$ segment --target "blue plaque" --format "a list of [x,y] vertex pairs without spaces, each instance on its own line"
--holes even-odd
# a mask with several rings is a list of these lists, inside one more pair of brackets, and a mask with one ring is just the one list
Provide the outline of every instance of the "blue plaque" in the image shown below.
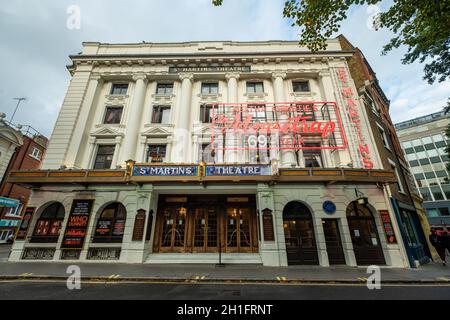
[[334,214],[336,211],[336,206],[334,202],[330,201],[325,201],[323,204],[323,208],[326,213],[329,214]]

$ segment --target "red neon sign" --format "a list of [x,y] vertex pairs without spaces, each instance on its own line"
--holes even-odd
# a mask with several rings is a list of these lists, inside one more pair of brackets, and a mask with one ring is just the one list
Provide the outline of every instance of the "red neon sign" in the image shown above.
[[341,67],[337,69],[337,74],[341,84],[342,85],[341,94],[345,102],[345,106],[350,120],[356,132],[357,137],[358,141],[358,150],[362,158],[364,168],[371,169],[375,166],[371,159],[370,150],[368,145],[366,142],[362,132],[360,115],[357,106],[357,104],[354,98],[354,93],[352,87],[350,86],[348,76],[345,67]]
[[[347,142],[336,103],[332,102],[290,102],[286,103],[230,104],[217,104],[212,106],[211,116],[212,120],[212,144],[216,150],[325,150],[342,150],[347,148]],[[218,144],[218,137],[222,138],[222,141],[234,140],[230,143]]]

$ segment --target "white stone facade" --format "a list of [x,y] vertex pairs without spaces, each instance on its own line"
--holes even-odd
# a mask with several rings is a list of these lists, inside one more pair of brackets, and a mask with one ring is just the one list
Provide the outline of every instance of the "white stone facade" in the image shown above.
[[[71,57],[74,65],[68,68],[73,76],[52,135],[43,166],[43,170],[75,169],[94,169],[99,146],[114,146],[110,169],[125,168],[128,159],[142,164],[148,161],[147,154],[149,145],[166,145],[166,151],[163,164],[199,164],[202,159],[198,157],[200,145],[210,143],[210,125],[200,122],[200,105],[218,103],[324,102],[336,102],[339,109],[343,128],[348,140],[348,149],[336,151],[323,151],[322,168],[342,168],[365,169],[357,144],[358,136],[345,110],[337,70],[343,67],[349,73],[346,59],[353,53],[342,51],[337,40],[330,40],[326,51],[313,54],[294,42],[273,41],[267,42],[212,42],[113,44],[85,43],[82,54]],[[302,202],[311,211],[319,265],[329,266],[326,241],[322,227],[323,219],[336,218],[347,266],[357,266],[346,214],[347,207],[355,200],[355,188],[369,200],[386,266],[407,267],[407,261],[401,244],[387,244],[378,210],[389,210],[397,238],[401,242],[386,187],[372,183],[293,183],[272,185],[258,182],[237,184],[230,181],[204,185],[172,184],[153,182],[126,185],[98,184],[81,187],[72,185],[46,186],[35,190],[28,206],[37,208],[28,232],[31,236],[41,211],[49,204],[56,201],[63,204],[66,214],[57,243],[42,244],[16,240],[10,260],[21,261],[26,248],[49,248],[55,250],[51,260],[60,261],[61,252],[60,248],[73,199],[95,199],[85,243],[79,259],[84,262],[92,262],[88,257],[89,251],[96,247],[121,248],[119,261],[126,263],[217,263],[217,253],[159,253],[153,251],[159,196],[168,194],[221,195],[251,194],[256,196],[256,209],[260,211],[268,208],[273,212],[275,241],[264,241],[263,230],[258,230],[258,253],[224,253],[225,263],[261,263],[266,266],[288,266],[283,219],[283,208],[291,201]],[[112,202],[122,202],[127,212],[122,244],[96,244],[91,241],[102,209]],[[154,213],[153,223],[146,225],[144,233],[150,233],[150,240],[131,241],[136,212],[141,208]],[[364,109],[355,97],[361,120],[361,133],[367,143],[375,169],[381,169],[379,156],[370,131]],[[304,163],[301,151],[276,151],[270,156],[282,168],[304,168]],[[214,154],[216,164],[230,163],[247,164],[252,162],[248,155],[228,151]],[[153,106],[170,106],[170,115],[164,123],[152,123]],[[120,123],[104,124],[106,107],[123,107]],[[264,91],[257,93],[247,92],[247,82],[263,82]],[[308,81],[310,90],[294,92],[292,83],[297,80]],[[336,203],[336,212],[331,216],[325,213],[322,205],[327,199]],[[211,94],[202,93],[203,83],[218,83],[218,91]],[[157,94],[158,84],[173,84],[173,90],[168,94]],[[111,94],[114,84],[129,84],[125,94]],[[350,78],[351,89],[356,93],[355,85]],[[200,68],[218,67],[215,71]],[[262,219],[259,215],[258,225],[262,225]],[[180,68],[176,72],[170,71],[174,67]],[[239,68],[250,67],[250,71]],[[225,136],[223,143],[229,143]]]

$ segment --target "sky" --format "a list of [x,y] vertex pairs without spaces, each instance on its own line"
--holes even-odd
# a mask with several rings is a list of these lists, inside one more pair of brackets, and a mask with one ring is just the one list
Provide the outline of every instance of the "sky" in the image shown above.
[[[4,3],[0,7],[0,112],[5,112],[9,121],[17,104],[13,98],[26,97],[26,101],[21,104],[12,122],[30,126],[50,137],[71,77],[65,67],[71,63],[68,56],[82,51],[82,41],[110,42],[108,43],[197,41],[206,40],[231,40],[235,41],[266,40],[299,40],[299,30],[290,26],[290,21],[282,17],[284,0],[225,0],[223,7],[214,7],[209,0],[69,0],[0,0]],[[423,79],[423,65],[417,63],[410,65],[401,64],[404,48],[381,57],[382,46],[393,36],[385,31],[375,31],[368,27],[368,21],[376,8],[364,6],[352,8],[340,31],[357,47],[361,49],[376,73],[382,87],[391,102],[391,114],[395,123],[441,110],[450,95],[450,82],[429,85]],[[75,4],[80,10],[81,23],[79,29],[67,29],[67,22],[72,12],[68,13],[68,8]],[[380,5],[380,10],[389,5],[389,1]]]

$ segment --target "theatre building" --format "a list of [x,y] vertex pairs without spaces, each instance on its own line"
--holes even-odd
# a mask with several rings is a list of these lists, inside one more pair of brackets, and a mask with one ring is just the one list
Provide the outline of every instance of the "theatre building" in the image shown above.
[[71,56],[72,64],[68,68],[72,78],[51,138],[42,170],[12,172],[7,180],[30,188],[32,192],[10,256],[10,261],[66,261],[163,264],[190,263],[260,264],[267,266],[309,265],[336,265],[361,266],[373,264],[394,267],[408,267],[409,263],[388,189],[398,181],[394,171],[384,168],[365,109],[362,105],[347,64],[354,51],[342,49],[338,39],[330,39],[326,51],[312,53],[295,42],[276,41],[260,42],[203,42],[116,44],[84,43],[82,53]]

